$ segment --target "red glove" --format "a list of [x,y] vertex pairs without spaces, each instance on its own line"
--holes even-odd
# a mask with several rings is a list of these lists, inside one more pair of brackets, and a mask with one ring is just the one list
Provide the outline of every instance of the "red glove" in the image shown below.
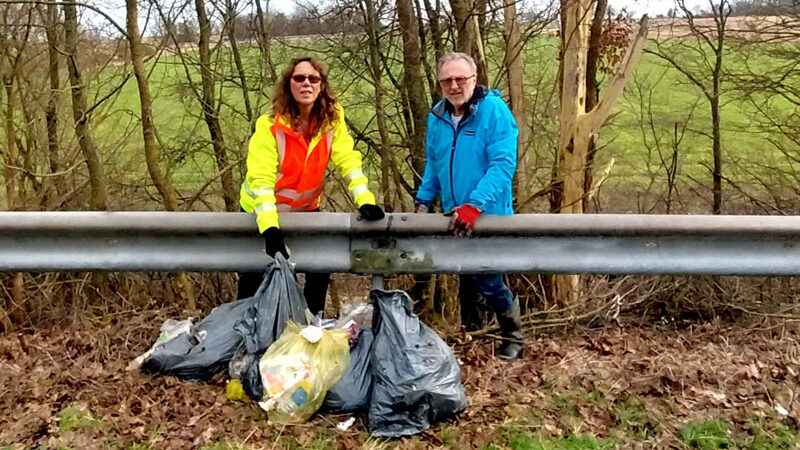
[[453,215],[448,229],[453,231],[455,235],[462,236],[470,236],[474,227],[477,218],[481,215],[481,210],[474,206],[469,204],[464,204],[447,213]]

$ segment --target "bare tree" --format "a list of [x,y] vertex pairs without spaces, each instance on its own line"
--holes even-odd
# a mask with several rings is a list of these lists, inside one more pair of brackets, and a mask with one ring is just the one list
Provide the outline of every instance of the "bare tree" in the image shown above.
[[262,57],[262,60],[269,73],[270,80],[276,80],[277,76],[271,56],[271,26],[269,22],[269,0],[265,0],[265,6],[262,10],[261,4],[261,0],[253,0],[256,7],[256,14],[258,33],[258,42]]
[[209,45],[211,30],[210,23],[205,8],[203,0],[195,0],[195,4],[199,27],[199,43],[198,47],[200,70],[202,82],[202,94],[201,103],[205,121],[209,130],[218,170],[220,171],[220,177],[226,211],[234,211],[238,210],[236,190],[233,185],[232,174],[228,167],[229,163],[223,135],[219,122],[219,109],[216,104],[214,93],[214,76],[211,70],[210,50]]
[[72,108],[76,134],[80,148],[87,163],[91,193],[89,204],[93,210],[107,210],[107,183],[100,156],[91,133],[89,113],[87,107],[87,98],[77,60],[78,24],[76,7],[74,3],[67,1],[62,1],[64,16],[65,49],[72,96]]
[[409,133],[409,139],[410,151],[414,173],[414,190],[419,187],[425,164],[425,137],[427,129],[427,115],[429,108],[425,94],[421,48],[419,38],[418,25],[411,0],[398,0],[396,4],[400,31],[403,41],[403,88],[407,94],[408,102],[408,114],[412,119],[412,127]]
[[481,4],[485,7],[485,3],[474,1],[476,0],[450,0],[450,4],[457,33],[456,50],[471,55],[475,61],[478,67],[478,82],[485,85],[489,85],[488,72],[483,45],[483,40],[480,34],[479,17],[481,14],[485,15],[485,9],[479,12],[477,4]]
[[236,5],[230,0],[225,0],[224,21],[223,27],[227,30],[228,38],[239,82],[245,108],[245,113],[247,121],[253,126],[255,117],[251,105],[248,85],[243,62],[237,41],[236,25],[237,21]]
[[527,145],[529,137],[528,116],[525,105],[524,90],[523,56],[524,42],[521,38],[519,21],[517,15],[516,0],[503,0],[504,10],[504,35],[506,44],[504,62],[508,77],[510,108],[515,118],[519,131],[517,153],[517,168],[514,180],[514,192],[527,191],[528,185],[527,175],[528,171],[527,156]]
[[[562,63],[561,116],[557,177],[562,189],[559,208],[560,213],[583,213],[583,199],[586,194],[584,180],[587,155],[592,137],[596,136],[623,90],[640,56],[646,40],[647,28],[647,15],[643,18],[637,35],[630,45],[604,95],[593,109],[586,111],[586,71],[589,30],[593,0],[563,0],[562,7],[564,30],[562,34],[564,38]],[[580,280],[578,276],[558,276],[554,283],[555,297],[564,304],[575,304],[580,297]]]
[[[436,4],[432,4],[430,0],[423,0],[425,8],[424,15],[422,9],[419,5],[419,0],[416,0],[417,5],[416,12],[419,22],[418,30],[419,30],[421,51],[422,55],[426,54],[424,37],[426,33],[426,28],[430,29],[430,44],[433,48],[433,61],[438,62],[444,54],[444,45],[442,41],[444,36],[444,32],[440,23],[441,0],[436,0]],[[423,58],[423,64],[428,82],[432,102],[436,102],[437,80],[437,75],[434,68],[428,63],[427,58]],[[423,16],[428,18],[428,27],[424,27]]]
[[[607,5],[607,0],[597,0],[590,28],[589,41],[589,45],[587,53],[586,76],[586,103],[585,107],[588,112],[595,107],[599,99],[600,85],[598,81],[598,67],[600,62],[601,50],[601,39],[603,32],[603,24],[606,13]],[[584,179],[584,192],[590,193],[593,179],[594,162],[596,151],[596,142],[594,137],[591,136],[587,152]],[[585,195],[582,200],[583,204],[583,209],[586,210],[590,199],[589,195]]]
[[[143,52],[138,23],[138,9],[137,0],[126,0],[127,26],[127,37],[130,49],[130,56],[137,81],[140,102],[141,118],[141,124],[146,162],[149,174],[157,189],[163,198],[164,206],[167,211],[178,211],[177,196],[169,175],[162,171],[159,162],[160,153],[156,141],[156,127],[153,116],[152,107],[152,98],[150,93],[149,84],[143,61]],[[176,289],[186,303],[188,308],[193,309],[197,306],[191,283],[186,273],[178,273],[175,278]]]
[[[60,44],[57,28],[59,21],[58,9],[55,3],[49,3],[46,7],[46,14],[42,9],[40,4],[38,10],[44,23],[48,45],[48,75],[50,89],[48,95],[48,100],[45,113],[47,126],[48,142],[48,160],[51,174],[58,174],[61,170],[59,137],[58,130],[59,124],[58,109],[61,86],[59,72],[59,55],[58,48]],[[62,184],[57,177],[53,177],[51,182],[54,193],[60,197],[63,193]]]
[[[727,20],[732,11],[729,0],[708,0],[714,22],[713,29],[699,24],[694,14],[684,0],[676,0],[679,8],[686,18],[694,45],[689,44],[683,39],[672,39],[668,41],[656,40],[657,49],[649,52],[663,59],[680,72],[693,84],[699,88],[709,103],[711,118],[712,136],[711,134],[713,163],[712,176],[713,203],[712,208],[713,214],[720,214],[722,210],[722,183],[723,177],[721,143],[721,102],[723,75],[723,61],[725,50]],[[677,55],[688,53],[683,59]],[[710,56],[707,49],[711,50]]]
[[393,181],[393,172],[395,164],[393,153],[390,149],[390,140],[384,107],[384,88],[382,84],[382,76],[383,66],[380,55],[379,30],[379,15],[373,0],[364,0],[358,4],[362,7],[362,12],[368,41],[369,55],[369,63],[368,68],[374,89],[375,112],[380,140],[378,148],[381,158],[381,172],[384,208],[389,212],[395,209],[396,187]]

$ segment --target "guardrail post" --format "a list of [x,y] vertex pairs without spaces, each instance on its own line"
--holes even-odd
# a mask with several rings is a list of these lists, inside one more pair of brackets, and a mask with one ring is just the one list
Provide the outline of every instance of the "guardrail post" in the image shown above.
[[384,277],[385,276],[376,274],[372,276],[372,289],[376,289],[383,290],[385,289],[384,282]]

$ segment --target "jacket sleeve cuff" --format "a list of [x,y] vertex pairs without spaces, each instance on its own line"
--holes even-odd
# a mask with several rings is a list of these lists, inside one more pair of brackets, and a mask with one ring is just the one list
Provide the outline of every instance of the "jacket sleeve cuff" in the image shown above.
[[433,200],[426,200],[419,197],[416,197],[414,201],[415,204],[422,204],[430,208],[432,206],[433,202]]
[[279,228],[279,219],[277,211],[265,211],[257,213],[257,218],[256,220],[258,225],[259,233],[263,233],[267,229],[273,227]]
[[356,196],[354,200],[357,206],[360,207],[366,204],[376,204],[376,200],[374,195],[371,191],[367,191],[363,192]]

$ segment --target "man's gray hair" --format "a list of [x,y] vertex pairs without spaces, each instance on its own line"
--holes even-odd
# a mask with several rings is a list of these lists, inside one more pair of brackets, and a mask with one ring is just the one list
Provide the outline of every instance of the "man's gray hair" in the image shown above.
[[465,53],[459,52],[449,52],[442,56],[437,65],[437,75],[438,75],[443,65],[448,62],[460,59],[466,61],[469,65],[473,73],[477,73],[477,66],[473,58],[469,55]]

